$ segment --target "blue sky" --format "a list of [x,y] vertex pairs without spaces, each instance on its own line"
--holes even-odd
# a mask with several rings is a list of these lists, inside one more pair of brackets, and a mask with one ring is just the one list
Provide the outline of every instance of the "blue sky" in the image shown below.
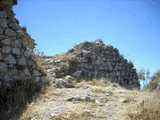
[[20,26],[26,26],[28,32],[32,37],[38,44],[36,48],[44,52],[45,55],[53,55],[65,52],[72,47],[77,44],[81,43],[85,41],[93,41],[99,38],[103,40],[105,44],[109,44],[119,49],[120,53],[123,54],[126,59],[133,62],[137,70],[144,69],[148,69],[153,72],[160,68],[160,0],[44,0],[18,0],[18,5],[14,6],[14,10],[16,17],[20,22]]

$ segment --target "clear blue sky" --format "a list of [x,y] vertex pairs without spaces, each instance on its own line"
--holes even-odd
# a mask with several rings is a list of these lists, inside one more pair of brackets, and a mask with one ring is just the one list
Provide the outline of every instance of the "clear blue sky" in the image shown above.
[[160,0],[18,0],[18,5],[14,6],[14,10],[16,17],[20,22],[20,26],[26,26],[28,32],[32,37],[38,44],[36,48],[44,52],[45,55],[53,55],[65,52],[70,48],[77,44],[81,43],[85,41],[93,41],[99,38],[103,40],[105,44],[110,44],[115,47],[119,49],[120,53],[124,55],[125,58],[132,61],[137,69],[137,70],[144,69],[148,69],[152,72],[160,68]]

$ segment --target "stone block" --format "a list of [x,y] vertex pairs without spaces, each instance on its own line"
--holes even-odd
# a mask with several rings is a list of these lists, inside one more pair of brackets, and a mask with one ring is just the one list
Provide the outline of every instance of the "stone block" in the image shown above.
[[33,70],[33,76],[39,76],[43,73],[41,73],[37,70]]
[[12,37],[18,36],[17,35],[17,34],[14,30],[10,29],[6,29],[5,32],[6,35]]
[[17,56],[21,55],[21,52],[19,48],[12,48],[12,53],[15,55],[19,55]]
[[4,61],[7,63],[12,64],[16,64],[17,63],[15,57],[12,55],[10,54],[4,58]]
[[47,76],[42,76],[41,78],[41,82],[44,83],[44,84],[49,82],[49,80]]
[[0,18],[6,18],[7,16],[5,12],[4,11],[0,11]]
[[31,57],[32,55],[32,51],[30,49],[26,49],[24,52],[24,56],[27,57]]
[[19,65],[26,66],[27,65],[25,57],[22,55],[18,63]]
[[7,38],[1,41],[0,42],[3,46],[4,45],[10,46],[11,40],[12,39]]
[[0,62],[0,74],[8,71],[8,65],[6,63],[2,62]]
[[0,26],[4,28],[8,28],[6,19],[4,18],[0,18]]
[[11,47],[7,46],[3,46],[2,49],[2,54],[9,54],[11,51]]

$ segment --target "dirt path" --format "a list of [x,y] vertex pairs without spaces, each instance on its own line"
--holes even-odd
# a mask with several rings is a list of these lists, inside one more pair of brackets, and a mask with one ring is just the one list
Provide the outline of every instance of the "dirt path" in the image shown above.
[[78,119],[82,120],[86,117],[90,120],[118,120],[123,117],[118,112],[126,108],[127,104],[133,104],[136,102],[135,97],[134,98],[135,94],[133,91],[130,91],[123,89],[117,85],[112,84],[107,87],[88,85],[86,84],[79,88],[55,88],[57,89],[50,87],[46,92],[48,93],[43,94],[37,101],[33,102],[22,116],[21,120],[31,118],[31,120],[54,120],[58,119],[63,120],[68,118],[73,119],[77,118],[78,120],[77,116],[81,117]]

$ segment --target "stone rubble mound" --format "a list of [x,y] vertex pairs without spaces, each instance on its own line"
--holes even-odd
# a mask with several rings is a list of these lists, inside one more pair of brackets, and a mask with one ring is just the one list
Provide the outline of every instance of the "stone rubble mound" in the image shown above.
[[137,74],[135,69],[133,63],[124,58],[123,55],[119,54],[119,53],[118,49],[110,45],[105,45],[101,39],[99,39],[93,42],[87,42],[87,41],[75,46],[73,48],[62,54],[56,55],[53,57],[49,57],[45,59],[47,72],[48,72],[50,77],[54,77],[59,87],[65,86],[66,82],[68,83],[68,79],[66,79],[66,76],[74,77],[76,80],[85,79],[100,78],[104,78],[108,79],[112,82],[118,83],[123,86],[129,89],[135,88],[139,89],[140,85],[139,83]]

